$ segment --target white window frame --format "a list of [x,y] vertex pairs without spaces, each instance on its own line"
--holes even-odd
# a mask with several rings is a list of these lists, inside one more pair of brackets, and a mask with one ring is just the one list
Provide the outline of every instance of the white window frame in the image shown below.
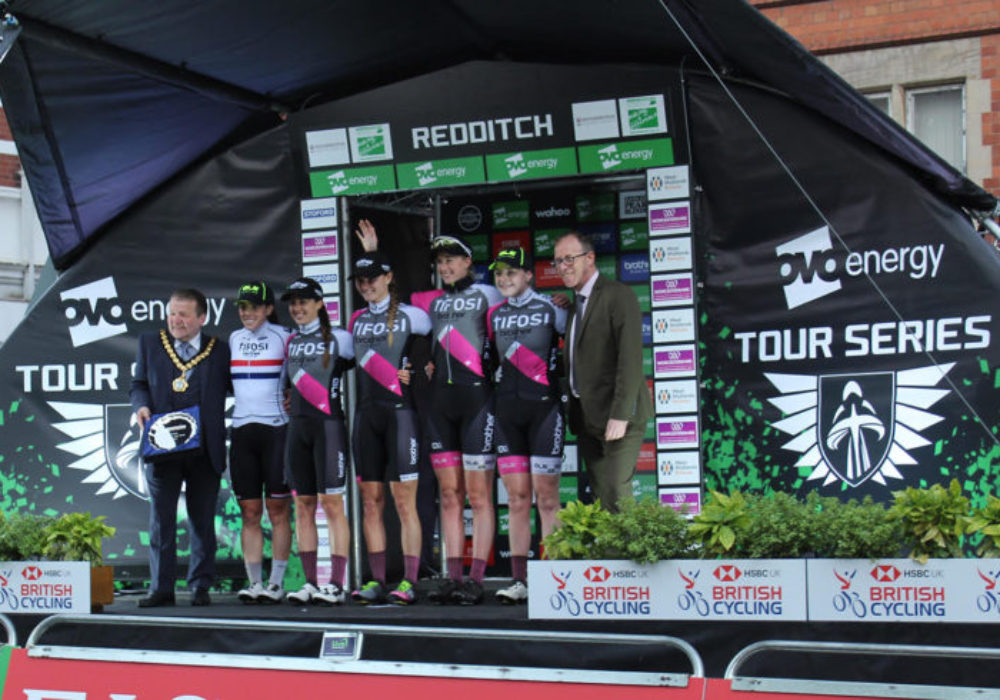
[[915,111],[914,100],[917,95],[939,92],[959,91],[961,113],[960,117],[961,131],[961,151],[962,161],[959,170],[964,174],[968,171],[967,117],[966,87],[964,82],[921,87],[906,88],[906,128],[910,133],[915,134]]

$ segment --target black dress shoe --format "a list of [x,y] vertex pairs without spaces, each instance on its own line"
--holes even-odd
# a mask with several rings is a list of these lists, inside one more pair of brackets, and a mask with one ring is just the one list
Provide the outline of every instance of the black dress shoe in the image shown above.
[[143,608],[169,606],[175,605],[175,597],[172,592],[168,593],[159,591],[152,591],[149,595],[143,598],[138,601],[138,607]]
[[191,604],[193,606],[207,606],[211,604],[211,599],[209,593],[209,589],[206,587],[197,587],[192,597]]

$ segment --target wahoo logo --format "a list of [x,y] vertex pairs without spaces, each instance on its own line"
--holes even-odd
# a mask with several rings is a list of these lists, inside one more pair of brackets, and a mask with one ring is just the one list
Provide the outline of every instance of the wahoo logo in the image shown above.
[[901,573],[899,569],[892,565],[877,565],[870,571],[870,575],[877,581],[882,582],[894,582],[900,577]]
[[776,247],[775,251],[779,261],[779,275],[785,283],[784,292],[788,309],[793,309],[837,291],[841,289],[841,281],[833,276],[837,267],[828,228],[824,226]]
[[784,414],[785,418],[770,424],[775,428],[794,437],[781,447],[801,455],[793,468],[811,467],[807,481],[822,479],[825,486],[839,480],[854,488],[869,480],[885,486],[887,478],[903,479],[899,468],[919,464],[910,451],[933,444],[919,433],[941,422],[944,418],[927,410],[948,394],[949,390],[935,387],[953,367],[954,362],[939,366],[930,366],[898,371],[821,375],[764,374],[781,395],[767,400]]
[[125,310],[119,301],[114,278],[109,276],[100,280],[62,291],[60,297],[64,314],[67,318],[72,344],[77,347],[122,334],[128,331],[125,321]]
[[741,569],[734,565],[721,565],[715,568],[712,575],[720,581],[725,582],[733,582],[739,579],[742,575]]
[[594,583],[598,583],[606,581],[610,578],[611,575],[609,570],[605,567],[601,566],[591,566],[585,570],[584,575],[587,580]]

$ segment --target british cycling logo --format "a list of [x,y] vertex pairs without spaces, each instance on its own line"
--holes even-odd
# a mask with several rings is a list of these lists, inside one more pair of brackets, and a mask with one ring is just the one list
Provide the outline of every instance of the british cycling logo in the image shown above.
[[883,275],[905,275],[914,280],[937,277],[945,248],[943,243],[935,245],[909,245],[893,248],[847,251],[840,263],[834,250],[828,226],[823,226],[775,247],[779,265],[778,269],[788,310],[794,309],[839,291],[842,287],[841,276],[874,278]]
[[686,612],[692,610],[701,617],[707,617],[710,613],[710,606],[708,601],[700,590],[696,590],[697,580],[702,570],[689,571],[686,573],[682,570],[678,568],[678,573],[684,583],[684,591],[678,595],[677,601],[677,605],[681,610]]
[[102,279],[61,291],[60,296],[61,306],[68,323],[71,340],[74,348],[128,332],[124,308],[119,300],[114,278],[109,276]]
[[981,612],[988,613],[993,613],[1000,616],[1000,592],[997,590],[1000,579],[1000,569],[989,570],[985,573],[977,567],[977,573],[984,583],[984,588],[983,593],[978,596],[976,600],[977,607]]
[[858,569],[846,570],[839,572],[834,568],[833,573],[840,584],[838,593],[834,595],[832,602],[834,610],[839,613],[849,612],[858,618],[865,618],[868,614],[868,606],[857,591],[851,590]]
[[819,375],[765,373],[765,377],[781,394],[767,400],[786,416],[769,424],[792,437],[781,448],[801,454],[794,467],[812,467],[808,480],[824,479],[823,486],[839,480],[854,488],[869,480],[886,486],[886,479],[903,479],[900,469],[920,464],[909,452],[933,444],[920,433],[943,420],[943,416],[926,411],[950,392],[946,389],[934,388],[955,365],[950,364],[884,372]]

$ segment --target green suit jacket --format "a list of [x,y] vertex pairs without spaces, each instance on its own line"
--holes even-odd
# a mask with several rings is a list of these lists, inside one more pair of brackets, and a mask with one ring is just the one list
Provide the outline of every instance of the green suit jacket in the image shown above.
[[[574,349],[577,385],[580,397],[577,401],[570,392],[570,427],[576,435],[584,431],[596,438],[603,439],[608,418],[627,420],[630,428],[644,426],[652,413],[651,399],[642,367],[642,341],[641,314],[637,298],[630,287],[599,275],[586,306]],[[569,344],[574,340],[568,336],[564,349],[564,366],[570,371]],[[568,335],[573,329],[575,311],[566,326]]]

